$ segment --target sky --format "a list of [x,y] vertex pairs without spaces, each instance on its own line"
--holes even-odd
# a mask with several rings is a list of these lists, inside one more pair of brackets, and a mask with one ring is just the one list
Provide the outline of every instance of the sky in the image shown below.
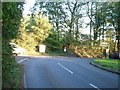
[[32,13],[28,10],[33,7],[35,3],[35,0],[24,0],[27,2],[24,4],[24,8],[23,15],[26,15]]
[[[30,9],[31,8],[34,6],[35,2],[35,0],[25,0],[26,2],[24,5],[23,17],[24,16],[28,15],[26,14],[31,14]],[[83,27],[85,28],[80,28],[81,33],[84,34],[90,34],[90,30],[88,29],[90,28],[89,25],[86,29],[85,27],[86,25],[84,23]],[[88,23],[90,21],[88,17],[85,17],[84,20],[85,23]]]

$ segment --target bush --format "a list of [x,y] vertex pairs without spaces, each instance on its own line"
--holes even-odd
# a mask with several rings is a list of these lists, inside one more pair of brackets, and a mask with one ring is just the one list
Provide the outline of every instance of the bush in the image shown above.
[[12,56],[12,49],[10,45],[9,44],[12,39],[16,38],[18,31],[18,29],[21,17],[22,17],[21,9],[22,5],[21,3],[9,2],[6,3],[5,1],[2,5],[3,14],[2,19],[3,19],[2,22],[3,23],[2,30],[2,57],[3,58],[2,63],[2,88],[18,88],[20,84],[20,79],[19,72],[20,74],[19,68],[16,62],[15,57]]

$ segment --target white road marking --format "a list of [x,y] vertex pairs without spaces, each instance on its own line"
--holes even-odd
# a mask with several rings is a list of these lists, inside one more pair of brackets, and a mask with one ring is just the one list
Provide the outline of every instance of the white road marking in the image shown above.
[[73,74],[73,72],[65,67],[59,63],[57,64],[59,65],[66,70],[72,74]]
[[23,59],[17,62],[18,63],[20,63],[28,59],[29,58],[24,58],[26,59]]
[[24,75],[24,88],[27,88],[26,85],[25,73]]
[[96,90],[102,90],[100,89],[94,85],[92,84],[88,84],[94,88],[98,89]]

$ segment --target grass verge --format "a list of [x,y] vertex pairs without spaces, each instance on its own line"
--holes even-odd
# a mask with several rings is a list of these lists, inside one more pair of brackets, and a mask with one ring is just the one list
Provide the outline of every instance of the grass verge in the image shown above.
[[20,71],[20,87],[18,87],[22,90],[24,89],[24,78],[23,80],[24,76],[24,66],[23,65],[19,65]]
[[2,62],[0,60],[0,90],[2,89]]
[[92,62],[96,64],[97,64],[103,67],[111,69],[111,70],[120,71],[120,67],[119,63],[120,65],[120,60],[112,59],[97,59]]
[[47,55],[52,56],[66,56],[67,53],[62,51],[56,51],[54,52],[50,51],[46,53]]

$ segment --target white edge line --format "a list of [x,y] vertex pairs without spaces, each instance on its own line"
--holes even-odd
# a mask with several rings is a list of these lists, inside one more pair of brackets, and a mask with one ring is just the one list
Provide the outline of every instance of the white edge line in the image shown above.
[[25,73],[24,75],[24,88],[27,88],[26,85]]
[[20,63],[28,59],[29,58],[24,58],[26,59],[23,59],[17,62],[18,63]]
[[92,84],[88,84],[94,88],[96,88],[97,90],[101,90],[99,88]]
[[66,70],[72,74],[73,74],[73,72],[65,67],[59,63],[57,64],[59,65]]

